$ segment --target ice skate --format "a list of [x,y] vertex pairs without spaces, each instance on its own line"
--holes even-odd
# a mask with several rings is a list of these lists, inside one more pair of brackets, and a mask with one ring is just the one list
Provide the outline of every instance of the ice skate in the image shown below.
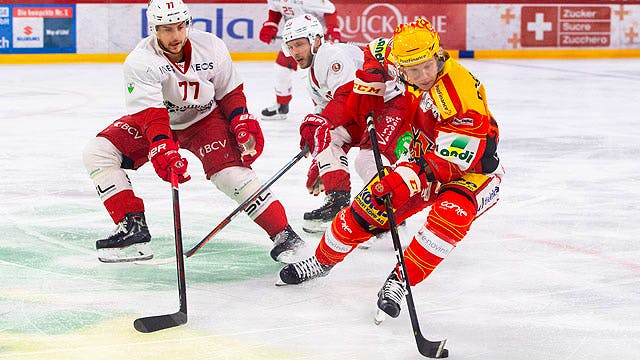
[[305,243],[293,230],[289,224],[283,230],[272,238],[274,245],[269,255],[276,261],[286,263],[290,263],[297,252]]
[[319,233],[324,232],[335,216],[339,211],[350,204],[350,191],[334,191],[327,193],[324,204],[320,208],[304,213],[303,218],[304,218],[303,231],[310,233]]
[[96,242],[96,247],[98,254],[98,259],[102,262],[108,263],[125,262],[148,260],[153,258],[153,252],[149,244],[151,238],[143,212],[137,212],[135,213],[127,213],[122,221],[118,223],[116,228],[111,236],[106,239],[101,239]]
[[400,280],[395,269],[391,273],[378,293],[378,297],[377,306],[379,310],[375,320],[376,324],[379,324],[384,318],[380,312],[381,311],[393,318],[397,318],[400,313],[400,305],[405,295],[405,289],[404,282]]
[[297,284],[299,284],[305,281],[318,277],[322,277],[327,275],[333,266],[323,265],[318,262],[316,256],[294,263],[286,265],[279,273],[279,278],[275,285],[279,286]]
[[262,110],[261,115],[262,120],[287,120],[287,115],[289,111],[289,104],[275,104]]

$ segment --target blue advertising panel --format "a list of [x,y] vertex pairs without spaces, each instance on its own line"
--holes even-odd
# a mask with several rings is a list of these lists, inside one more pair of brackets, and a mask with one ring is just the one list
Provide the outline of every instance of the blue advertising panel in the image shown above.
[[0,54],[39,53],[76,53],[76,9],[75,4],[62,5],[44,4],[42,5],[0,5]]

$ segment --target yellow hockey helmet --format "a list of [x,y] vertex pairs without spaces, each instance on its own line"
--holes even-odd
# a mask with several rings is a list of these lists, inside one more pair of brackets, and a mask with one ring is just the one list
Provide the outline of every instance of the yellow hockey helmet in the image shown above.
[[423,63],[439,53],[440,47],[440,39],[438,34],[433,28],[430,22],[424,19],[420,18],[410,23],[404,24],[399,24],[394,31],[391,53],[398,65],[403,66],[411,66]]

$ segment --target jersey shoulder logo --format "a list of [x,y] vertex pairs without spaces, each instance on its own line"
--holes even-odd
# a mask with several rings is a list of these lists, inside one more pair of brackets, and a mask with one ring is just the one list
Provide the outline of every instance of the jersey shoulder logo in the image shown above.
[[342,63],[337,61],[333,63],[332,62],[331,69],[334,73],[339,74],[342,70],[343,69],[343,65],[341,64]]
[[457,112],[454,105],[450,95],[443,81],[439,80],[433,87],[430,91],[435,104],[437,107],[441,116],[446,119],[456,114]]

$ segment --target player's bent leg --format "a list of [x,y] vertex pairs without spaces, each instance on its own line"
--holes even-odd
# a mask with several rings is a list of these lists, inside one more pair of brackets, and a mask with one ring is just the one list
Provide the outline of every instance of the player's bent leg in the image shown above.
[[[269,188],[250,203],[244,211],[256,224],[265,230],[274,243],[270,255],[275,261],[289,262],[304,244],[304,242],[289,225],[287,217],[283,206],[275,197]],[[260,188],[261,183],[252,169],[239,166],[233,166],[222,169],[210,177],[217,188],[239,204],[245,201]]]
[[125,172],[121,167],[123,163],[124,156],[110,141],[102,137],[97,137],[90,140],[83,150],[83,161],[86,168],[106,209],[114,222],[117,226],[112,235],[96,242],[99,260],[103,262],[118,262],[147,260],[153,258],[153,252],[149,244],[151,238],[144,215],[144,206],[142,200],[134,195],[131,184]]
[[[451,252],[459,241],[466,235],[475,216],[476,212],[475,206],[468,196],[449,190],[439,194],[428,215],[426,223],[418,232],[404,252],[404,257],[409,283],[413,286],[427,278],[433,271]],[[380,310],[394,318],[399,315],[402,301],[405,293],[404,283],[397,265],[379,292],[377,305]]]
[[279,274],[279,279],[276,285],[298,284],[322,276],[326,276],[332,267],[343,260],[360,243],[369,239],[372,235],[364,230],[356,220],[349,207],[339,210],[337,215],[332,222],[331,227],[326,230],[315,252],[315,255],[305,260],[290,264],[284,267]]

